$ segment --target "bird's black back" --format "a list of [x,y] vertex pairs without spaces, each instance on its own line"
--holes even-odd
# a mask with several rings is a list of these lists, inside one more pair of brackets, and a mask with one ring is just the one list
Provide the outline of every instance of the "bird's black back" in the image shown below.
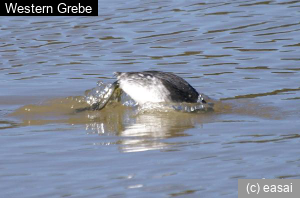
[[184,102],[193,103],[197,102],[199,94],[189,83],[180,77],[172,73],[167,72],[153,71],[145,71],[140,73],[146,76],[149,75],[157,78],[160,80],[170,93],[170,97],[173,102]]

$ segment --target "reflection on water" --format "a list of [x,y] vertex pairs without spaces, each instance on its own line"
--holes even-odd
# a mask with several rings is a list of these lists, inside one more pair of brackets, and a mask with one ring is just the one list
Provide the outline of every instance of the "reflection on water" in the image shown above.
[[[93,111],[89,110],[77,112],[76,109],[86,107],[85,97],[78,96],[51,100],[39,105],[27,105],[18,109],[10,115],[16,117],[21,118],[23,123],[19,126],[26,125],[30,126],[37,125],[43,125],[53,123],[67,123],[73,125],[86,125],[87,134],[93,134],[104,135],[113,134],[124,138],[117,142],[123,152],[134,152],[161,149],[171,147],[173,144],[165,143],[163,139],[186,136],[185,131],[192,128],[215,122],[222,116],[227,115],[239,115],[243,117],[257,117],[267,119],[278,119],[280,118],[278,109],[249,100],[235,100],[223,102],[219,101],[214,101],[214,111],[202,111],[194,113],[181,112],[175,110],[161,111],[158,109],[151,109],[138,108],[136,105],[132,106],[126,106],[120,101],[113,101],[105,108],[99,111]],[[227,120],[227,122],[236,122],[233,120]],[[129,101],[132,99],[126,97]]]
[[[122,115],[123,123],[118,122],[111,121],[113,122],[107,122],[87,124],[87,129],[89,133],[91,132],[100,134],[105,134],[113,129],[119,136],[126,137],[117,144],[120,144],[122,151],[127,152],[133,152],[150,150],[157,149],[167,148],[169,144],[162,142],[163,139],[181,136],[185,136],[184,131],[195,126],[195,124],[200,124],[202,120],[200,116],[191,116],[186,114],[173,112],[174,113],[145,113],[133,115]],[[116,123],[121,124],[117,129],[113,127],[115,127]]]
[[160,140],[173,137],[184,136],[184,131],[204,122],[211,121],[211,117],[209,112],[195,113],[194,114],[171,111],[164,112],[152,110],[153,111],[142,111],[138,108],[125,106],[118,102],[112,102],[107,107],[100,111],[87,111],[77,112],[74,110],[87,105],[83,101],[84,97],[67,97],[69,98],[57,99],[52,100],[40,105],[27,105],[16,110],[11,116],[22,118],[23,125],[42,125],[52,123],[84,124],[88,134],[93,134],[106,135],[111,133],[126,138],[119,142],[121,149],[125,152],[141,151],[157,149],[168,147],[168,144],[161,142]]

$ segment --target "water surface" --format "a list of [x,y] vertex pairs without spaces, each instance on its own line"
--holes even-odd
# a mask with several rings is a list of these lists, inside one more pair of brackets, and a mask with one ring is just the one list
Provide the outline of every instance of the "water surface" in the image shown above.
[[[237,178],[300,178],[299,163],[300,71],[299,59],[300,49],[300,3],[296,1],[217,1],[168,1],[148,2],[136,1],[99,1],[99,17],[2,17],[0,25],[0,181],[1,197],[211,197],[237,197]],[[99,80],[105,83],[112,83],[115,79],[112,72],[140,71],[155,70],[172,72],[184,78],[200,92],[204,93],[217,101],[214,112],[198,113],[164,112],[137,112],[135,108],[117,103],[112,103],[102,111],[87,111],[76,113],[74,109],[86,106],[84,98],[85,92],[96,87]]]

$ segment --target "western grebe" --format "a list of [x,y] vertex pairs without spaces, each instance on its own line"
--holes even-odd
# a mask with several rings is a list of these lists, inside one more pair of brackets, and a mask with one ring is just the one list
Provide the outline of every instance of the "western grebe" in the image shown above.
[[103,98],[101,102],[93,104],[92,107],[93,110],[99,110],[105,107],[108,102],[116,90],[120,89],[130,96],[136,102],[141,105],[145,103],[158,103],[165,102],[180,103],[184,102],[189,103],[195,103],[199,102],[205,104],[206,102],[200,94],[186,81],[180,77],[174,74],[169,72],[153,71],[145,71],[141,72],[115,72],[114,74],[118,79],[111,86]]

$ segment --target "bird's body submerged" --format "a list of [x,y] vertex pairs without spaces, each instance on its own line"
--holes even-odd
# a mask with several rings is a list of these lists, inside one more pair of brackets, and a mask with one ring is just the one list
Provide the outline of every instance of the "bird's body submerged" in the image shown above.
[[93,109],[99,110],[105,107],[109,100],[117,89],[121,89],[140,105],[147,103],[154,103],[169,102],[180,103],[184,102],[189,103],[198,103],[196,102],[207,103],[198,92],[186,81],[180,77],[174,74],[168,72],[152,71],[145,71],[143,72],[116,72],[117,81],[113,83],[108,92],[103,96],[104,100],[99,103],[93,105]]
[[162,72],[156,71],[147,71],[143,72],[127,72],[123,73],[117,72],[114,74],[117,76],[119,87],[126,93],[134,100],[140,104],[151,102],[151,103],[166,102],[184,102],[193,103],[197,102],[199,94],[194,88],[183,79],[171,73]]

